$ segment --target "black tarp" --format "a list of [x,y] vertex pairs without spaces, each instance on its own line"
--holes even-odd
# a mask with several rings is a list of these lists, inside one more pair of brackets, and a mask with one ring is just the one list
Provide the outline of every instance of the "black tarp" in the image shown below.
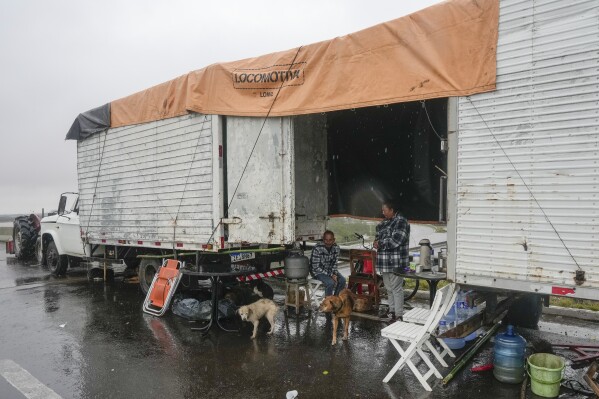
[[65,140],[82,140],[93,134],[101,132],[109,128],[110,126],[110,102],[104,105],[90,110],[80,114],[78,116],[73,123],[66,136]]

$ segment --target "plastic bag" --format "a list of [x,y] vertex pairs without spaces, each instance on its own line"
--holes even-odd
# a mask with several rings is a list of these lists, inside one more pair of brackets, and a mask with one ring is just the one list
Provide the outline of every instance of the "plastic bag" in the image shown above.
[[175,300],[172,306],[172,312],[177,315],[190,320],[209,320],[211,316],[211,301],[207,300],[202,302],[194,298],[187,298],[179,300]]
[[[177,315],[190,320],[208,320],[211,318],[212,304],[211,300],[200,301],[194,298],[184,298],[186,299],[175,300],[172,306],[172,312]],[[218,302],[218,318],[221,319],[234,317],[236,313],[236,306],[230,299],[223,299]]]
[[236,312],[236,307],[233,301],[229,300],[231,299],[224,299],[220,300],[218,304],[219,315],[219,319],[226,318],[231,318],[235,316]]

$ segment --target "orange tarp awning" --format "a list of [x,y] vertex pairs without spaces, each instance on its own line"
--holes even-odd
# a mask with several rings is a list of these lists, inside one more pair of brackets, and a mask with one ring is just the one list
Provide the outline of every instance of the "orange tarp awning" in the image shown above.
[[215,64],[111,103],[111,127],[127,125],[172,117],[192,111],[208,114],[253,116],[266,116],[271,108],[270,116],[296,115],[434,98],[467,95],[494,90],[496,77],[496,53],[499,5],[498,0],[452,0],[435,5],[415,13],[352,34],[290,50],[239,61]]

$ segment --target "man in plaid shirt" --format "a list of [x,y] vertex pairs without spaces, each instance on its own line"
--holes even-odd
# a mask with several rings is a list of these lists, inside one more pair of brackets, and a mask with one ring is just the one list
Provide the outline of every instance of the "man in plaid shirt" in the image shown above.
[[338,295],[341,290],[345,288],[346,282],[345,278],[338,272],[337,266],[340,250],[339,246],[335,242],[334,232],[328,230],[323,233],[323,242],[318,244],[313,248],[310,260],[310,274],[316,279],[321,281],[325,286],[325,296]]
[[407,220],[395,210],[395,205],[388,201],[382,204],[382,212],[385,219],[377,225],[374,248],[378,250],[376,267],[378,271],[382,273],[384,285],[387,289],[389,304],[389,312],[387,316],[392,320],[402,319],[403,311],[403,278],[394,274],[393,271],[400,271],[405,272],[410,270],[409,265],[409,246],[410,226]]

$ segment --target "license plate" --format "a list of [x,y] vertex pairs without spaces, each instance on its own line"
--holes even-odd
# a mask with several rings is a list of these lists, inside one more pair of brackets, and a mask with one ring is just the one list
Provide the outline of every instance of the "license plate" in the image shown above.
[[231,253],[230,256],[231,258],[231,262],[238,262],[256,258],[256,254],[253,252],[240,252],[238,253]]

